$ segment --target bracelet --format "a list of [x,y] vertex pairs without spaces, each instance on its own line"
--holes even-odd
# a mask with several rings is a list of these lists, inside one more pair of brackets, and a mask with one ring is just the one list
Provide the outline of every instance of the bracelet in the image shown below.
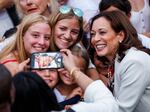
[[73,68],[72,70],[71,68],[70,75],[71,76],[73,76],[73,73],[76,71],[80,71],[80,69],[78,68]]

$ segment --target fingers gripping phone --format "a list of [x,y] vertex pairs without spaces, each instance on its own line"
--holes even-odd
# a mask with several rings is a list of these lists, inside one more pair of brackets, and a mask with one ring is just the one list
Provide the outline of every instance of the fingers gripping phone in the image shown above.
[[63,60],[62,56],[60,52],[47,52],[43,53],[33,53],[31,56],[31,64],[30,62],[31,69],[46,69],[57,68],[61,68],[65,67],[63,65]]

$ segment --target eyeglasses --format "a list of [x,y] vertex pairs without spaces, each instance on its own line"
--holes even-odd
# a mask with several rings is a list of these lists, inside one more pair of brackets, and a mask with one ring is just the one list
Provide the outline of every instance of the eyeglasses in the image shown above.
[[63,6],[60,6],[59,10],[62,14],[66,14],[70,12],[72,9],[73,11],[73,12],[76,16],[81,17],[83,16],[83,11],[81,9],[77,8],[72,8],[66,5],[61,5]]

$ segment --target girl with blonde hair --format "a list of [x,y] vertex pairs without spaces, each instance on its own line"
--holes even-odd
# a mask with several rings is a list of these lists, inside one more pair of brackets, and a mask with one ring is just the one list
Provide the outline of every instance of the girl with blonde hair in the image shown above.
[[13,75],[14,74],[20,70],[21,68],[22,70],[22,64],[25,65],[29,62],[28,58],[30,57],[31,53],[38,52],[44,52],[48,50],[50,42],[51,32],[51,27],[49,19],[44,16],[35,14],[31,14],[25,17],[24,17],[21,23],[18,28],[16,35],[14,35],[14,39],[3,51],[0,56],[0,62],[6,66],[10,71]]
[[[21,20],[24,16],[25,16],[29,14],[35,13],[38,14],[48,17],[50,17],[52,13],[56,13],[58,9],[58,2],[55,0],[15,0],[15,3],[18,13],[20,17]],[[16,34],[15,33],[17,30],[17,28],[14,28],[12,29],[5,32],[5,34],[9,34],[10,35],[5,35],[1,38],[3,38],[3,40],[1,40],[0,47],[0,52],[11,42],[14,40],[14,36],[12,36]],[[14,31],[12,32],[11,30],[12,30]]]

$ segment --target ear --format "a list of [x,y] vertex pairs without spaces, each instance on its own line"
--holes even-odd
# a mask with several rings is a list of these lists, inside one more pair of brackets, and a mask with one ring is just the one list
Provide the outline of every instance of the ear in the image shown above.
[[123,31],[121,31],[117,34],[118,42],[121,43],[122,43],[123,39],[124,41],[125,35]]

